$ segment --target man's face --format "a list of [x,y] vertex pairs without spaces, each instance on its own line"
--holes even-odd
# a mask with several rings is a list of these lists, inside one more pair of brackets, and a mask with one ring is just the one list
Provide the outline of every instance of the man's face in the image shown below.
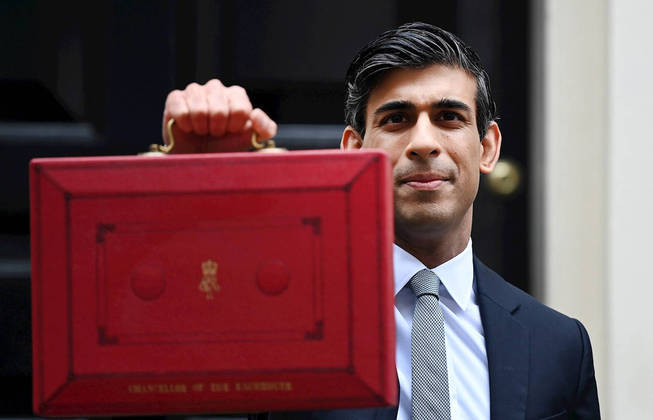
[[397,236],[404,232],[415,234],[455,229],[462,225],[471,227],[472,204],[477,192],[479,183],[479,172],[491,171],[498,154],[490,157],[479,137],[476,124],[476,80],[462,69],[439,65],[433,65],[423,69],[399,69],[390,72],[371,92],[366,109],[366,133],[362,141],[354,132],[352,136],[343,136],[343,148],[382,148],[389,154],[393,167],[395,225]]

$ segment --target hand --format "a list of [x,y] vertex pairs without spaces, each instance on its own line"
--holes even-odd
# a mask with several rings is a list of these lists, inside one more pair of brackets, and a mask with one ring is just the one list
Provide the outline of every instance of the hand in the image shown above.
[[183,91],[175,90],[169,93],[165,105],[162,128],[164,144],[169,144],[167,125],[169,119],[174,118],[176,122],[172,128],[175,142],[172,153],[228,152],[247,151],[251,146],[251,132],[257,132],[260,141],[266,140],[276,135],[277,124],[259,108],[253,109],[245,90],[239,86],[226,87],[218,79],[212,79],[203,86],[192,82]]

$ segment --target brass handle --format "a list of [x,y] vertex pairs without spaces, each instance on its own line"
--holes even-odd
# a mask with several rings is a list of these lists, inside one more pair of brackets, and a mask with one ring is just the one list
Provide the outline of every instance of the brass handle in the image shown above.
[[251,138],[251,143],[254,151],[258,152],[271,153],[285,152],[288,149],[276,147],[274,140],[270,139],[264,142],[259,142],[257,133],[253,131]]
[[493,171],[487,177],[487,182],[491,191],[498,195],[506,197],[512,195],[520,188],[522,179],[521,171],[518,164],[510,160],[505,160],[503,159],[498,161]]
[[173,130],[172,132],[172,127],[175,123],[175,119],[170,118],[166,126],[167,130],[169,143],[168,145],[150,144],[149,151],[141,154],[147,156],[163,156],[169,154],[172,150],[175,144]]

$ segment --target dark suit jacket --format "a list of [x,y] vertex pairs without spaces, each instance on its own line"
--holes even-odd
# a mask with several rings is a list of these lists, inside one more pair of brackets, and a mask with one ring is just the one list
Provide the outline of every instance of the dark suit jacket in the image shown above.
[[[492,420],[533,419],[599,419],[600,415],[591,348],[588,335],[582,324],[545,306],[517,288],[511,285],[475,258],[474,270],[487,351],[490,387],[490,407]],[[333,420],[339,419],[366,420],[395,420],[397,407],[381,408],[262,414],[254,418],[270,420],[285,419],[291,420],[310,419]]]

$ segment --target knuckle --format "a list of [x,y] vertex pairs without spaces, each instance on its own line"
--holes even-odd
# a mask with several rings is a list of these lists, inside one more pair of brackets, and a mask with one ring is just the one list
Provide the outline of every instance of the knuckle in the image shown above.
[[169,100],[178,98],[182,96],[182,91],[178,89],[177,89],[170,91],[167,97]]
[[220,87],[224,86],[220,80],[215,78],[210,80],[205,84],[205,86],[210,87]]
[[239,86],[232,86],[228,88],[229,90],[229,94],[230,98],[234,103],[234,104],[247,110],[247,111],[251,111],[252,106],[251,105],[249,98],[245,89]]
[[166,105],[172,105],[178,102],[183,99],[183,93],[179,90],[172,90],[168,95],[166,99]]
[[239,95],[246,95],[246,90],[242,87],[238,85],[233,85],[228,88],[231,92],[232,92]]

